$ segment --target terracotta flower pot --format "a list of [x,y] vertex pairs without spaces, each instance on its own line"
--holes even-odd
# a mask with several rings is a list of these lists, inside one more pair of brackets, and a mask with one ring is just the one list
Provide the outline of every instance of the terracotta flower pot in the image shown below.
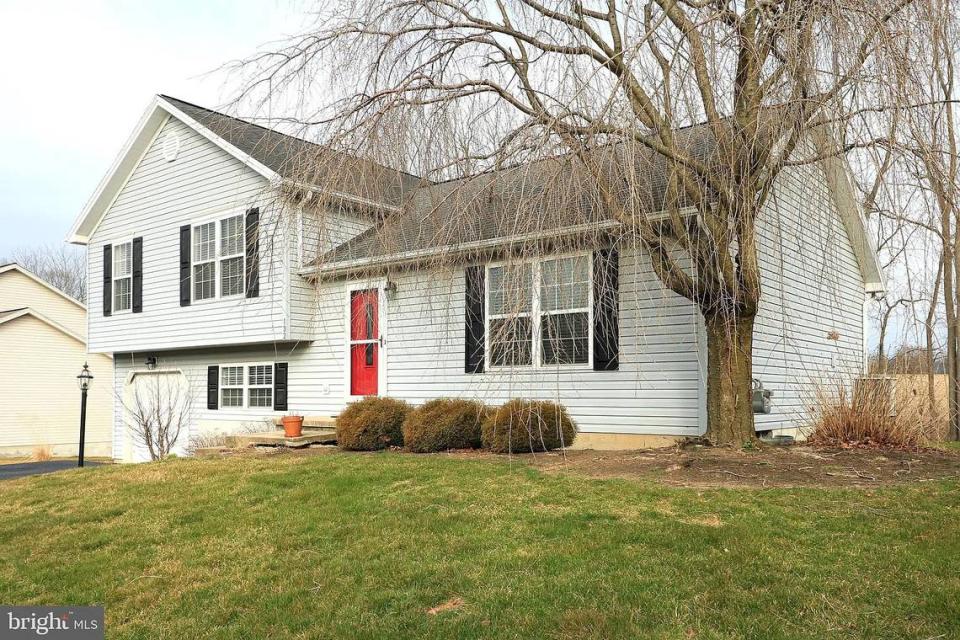
[[302,436],[303,416],[285,416],[281,419],[286,438]]

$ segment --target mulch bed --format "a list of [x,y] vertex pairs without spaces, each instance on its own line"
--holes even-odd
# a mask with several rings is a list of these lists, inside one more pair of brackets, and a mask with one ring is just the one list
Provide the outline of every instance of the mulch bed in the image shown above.
[[651,450],[605,452],[588,450],[514,456],[547,472],[572,472],[596,478],[616,478],[651,479],[673,486],[714,487],[857,487],[864,488],[956,478],[960,478],[960,453],[940,450],[908,451],[883,451],[871,449],[824,449],[805,446],[767,447],[754,451],[722,447],[689,446]]
[[[756,450],[743,450],[739,448],[688,445],[667,448],[623,451],[572,450],[533,454],[500,455],[478,450],[464,450],[433,454],[414,454],[401,451],[373,452],[367,455],[443,456],[462,459],[508,461],[528,465],[549,473],[572,473],[594,478],[618,478],[654,481],[670,486],[755,488],[802,487],[868,488],[960,478],[960,450],[929,449],[918,451],[885,450],[861,448],[836,449],[797,445],[786,447],[763,446]],[[339,452],[335,445],[298,450],[280,449],[265,452],[284,455],[323,455]],[[237,450],[232,455],[246,455]]]

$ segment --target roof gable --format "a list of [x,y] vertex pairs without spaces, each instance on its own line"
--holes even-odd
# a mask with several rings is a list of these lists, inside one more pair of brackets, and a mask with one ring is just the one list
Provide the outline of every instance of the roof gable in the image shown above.
[[15,271],[25,276],[36,283],[42,286],[82,309],[86,311],[86,305],[44,280],[29,270],[17,263],[9,263],[0,266],[0,275],[9,272]]
[[262,126],[165,95],[156,95],[111,167],[76,220],[66,240],[76,244],[86,244],[169,118],[174,117],[272,183],[292,182],[302,187],[326,192],[333,197],[367,207],[395,209],[404,193],[420,182],[419,178],[358,158],[349,158],[349,162],[358,167],[358,179],[346,184],[311,187],[319,182],[303,181],[304,176],[309,176],[308,166],[317,157],[334,153],[320,145],[273,130]]
[[6,311],[0,311],[0,326],[9,323],[26,316],[31,317],[47,325],[85,345],[86,341],[82,336],[72,331],[68,328],[56,322],[33,309],[30,307]]

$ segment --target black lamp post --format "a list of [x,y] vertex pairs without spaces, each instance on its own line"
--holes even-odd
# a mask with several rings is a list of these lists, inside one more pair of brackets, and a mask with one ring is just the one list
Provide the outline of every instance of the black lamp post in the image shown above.
[[85,363],[81,372],[77,377],[79,386],[82,392],[81,399],[80,430],[78,464],[79,468],[84,466],[84,452],[85,430],[87,399],[87,393],[94,376],[91,374],[87,363]]

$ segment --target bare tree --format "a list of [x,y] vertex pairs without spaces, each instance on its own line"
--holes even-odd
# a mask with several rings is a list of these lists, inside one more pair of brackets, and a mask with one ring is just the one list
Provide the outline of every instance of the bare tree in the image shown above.
[[86,258],[84,249],[64,244],[52,244],[14,250],[10,260],[16,262],[53,286],[82,303],[86,301]]
[[912,84],[917,93],[912,99],[916,106],[909,111],[908,129],[901,137],[900,144],[909,151],[914,162],[913,173],[917,181],[916,190],[922,214],[916,224],[927,230],[940,255],[935,290],[926,320],[928,348],[932,351],[934,310],[937,306],[938,294],[942,295],[946,329],[945,351],[948,385],[949,439],[960,439],[960,306],[960,262],[957,257],[960,252],[960,209],[957,198],[960,193],[960,157],[958,153],[956,109],[958,99],[956,85],[955,68],[958,58],[958,6],[955,0],[927,0],[922,3],[925,24],[929,27],[929,36],[925,39],[924,64],[914,68],[915,79]]
[[189,429],[194,413],[193,398],[190,392],[191,385],[185,383],[179,374],[165,373],[138,375],[126,396],[119,399],[125,412],[125,422],[135,445],[143,447],[149,454],[152,461],[160,460],[172,453],[179,440],[181,433]]
[[[857,122],[898,109],[903,92],[888,90],[903,77],[904,47],[915,27],[910,0],[743,1],[645,0],[568,1],[350,0],[319,9],[316,26],[277,49],[260,54],[237,67],[247,81],[243,99],[262,106],[289,105],[291,126],[312,127],[330,148],[406,168],[429,181],[460,178],[442,198],[463,204],[496,197],[511,216],[500,220],[501,225],[522,224],[526,233],[556,229],[554,210],[577,211],[573,218],[586,224],[611,219],[620,226],[597,228],[590,241],[609,234],[642,247],[662,285],[697,304],[706,325],[708,436],[719,442],[737,442],[755,437],[751,398],[753,328],[762,293],[756,226],[783,171],[876,142]],[[334,154],[319,154],[303,164],[304,182],[328,184],[335,193],[359,171]],[[472,223],[471,214],[442,224],[433,246],[454,245],[458,230]],[[468,176],[505,167],[515,169],[479,181]],[[499,179],[513,181],[507,192],[481,187]]]

